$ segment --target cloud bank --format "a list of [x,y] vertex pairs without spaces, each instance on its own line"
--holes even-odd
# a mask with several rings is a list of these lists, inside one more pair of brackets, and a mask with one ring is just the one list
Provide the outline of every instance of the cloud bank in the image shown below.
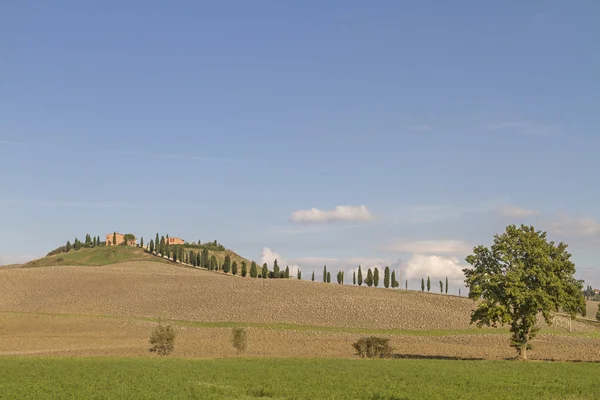
[[292,213],[289,219],[294,222],[304,222],[321,223],[337,221],[371,221],[374,217],[365,205],[355,206],[346,205],[344,206],[337,206],[331,210],[321,210],[316,208],[312,208],[307,210],[299,210]]
[[516,206],[512,205],[505,205],[498,207],[497,212],[501,217],[508,218],[526,218],[539,215],[541,213],[538,211],[533,209],[529,209]]
[[400,240],[393,241],[384,247],[384,251],[403,253],[432,254],[444,254],[461,255],[470,253],[473,248],[469,243],[458,240],[428,240],[416,241]]

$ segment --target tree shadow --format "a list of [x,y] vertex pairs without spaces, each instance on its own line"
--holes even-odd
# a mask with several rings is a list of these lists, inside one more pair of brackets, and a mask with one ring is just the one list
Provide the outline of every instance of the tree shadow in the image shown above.
[[393,354],[388,358],[399,359],[422,359],[445,360],[452,360],[475,361],[482,361],[486,359],[482,358],[462,357],[456,356],[452,356],[432,355],[410,354]]

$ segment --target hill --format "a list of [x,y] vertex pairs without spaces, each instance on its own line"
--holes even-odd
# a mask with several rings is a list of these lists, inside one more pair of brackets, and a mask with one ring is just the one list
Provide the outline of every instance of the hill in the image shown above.
[[[0,354],[33,354],[147,356],[148,335],[158,318],[171,320],[178,332],[176,355],[187,357],[210,357],[235,356],[235,351],[230,342],[230,327],[240,325],[249,327],[249,346],[246,354],[252,356],[306,357],[353,357],[352,342],[362,335],[375,334],[389,336],[397,350],[405,356],[431,356],[485,358],[506,358],[514,355],[506,329],[478,329],[469,324],[469,315],[474,303],[466,298],[409,291],[362,287],[285,279],[245,279],[199,269],[185,268],[153,257],[153,261],[125,262],[91,268],[82,266],[24,268],[0,270]],[[532,357],[560,359],[600,360],[599,331],[574,321],[569,335],[567,325],[558,318],[554,329],[544,328],[536,341],[536,349]]]
[[[77,250],[72,250],[68,252],[50,255],[27,263],[22,265],[22,268],[56,266],[98,266],[107,265],[124,262],[143,261],[168,262],[167,260],[149,253],[138,247],[124,246],[101,246],[93,248],[84,248]],[[230,250],[209,250],[209,257],[213,255],[221,265],[228,254],[232,261],[236,261],[239,265],[244,261],[249,265],[250,261],[242,257]],[[182,246],[187,250],[197,251],[197,250],[187,246]]]

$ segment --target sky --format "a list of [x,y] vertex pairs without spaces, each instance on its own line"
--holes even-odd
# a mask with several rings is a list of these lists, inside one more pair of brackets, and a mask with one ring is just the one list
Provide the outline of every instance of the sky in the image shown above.
[[510,224],[528,224],[547,232],[551,240],[568,242],[580,279],[600,288],[600,155],[600,41],[600,1],[398,1],[310,0],[281,2],[273,0],[239,1],[24,1],[0,3],[0,266],[38,257],[76,237],[129,231],[148,240],[158,232],[192,241],[217,240],[246,258],[300,268],[305,278],[321,276],[324,263],[333,275],[343,269],[348,283],[354,269],[389,265],[416,289],[425,275],[435,281],[449,276],[452,292],[462,285],[465,257],[479,244],[487,245]]

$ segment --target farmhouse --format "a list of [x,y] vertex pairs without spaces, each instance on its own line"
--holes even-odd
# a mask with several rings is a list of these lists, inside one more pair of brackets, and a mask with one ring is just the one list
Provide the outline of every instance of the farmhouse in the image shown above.
[[166,239],[166,243],[169,245],[181,245],[185,243],[183,239],[172,237],[167,237]]
[[[122,244],[125,240],[125,235],[120,233],[118,233],[112,232],[114,233],[107,234],[106,237],[106,245],[109,246],[114,245],[118,245]],[[134,240],[131,240],[126,244],[130,246],[134,246],[136,245],[135,238]],[[113,244],[113,239],[117,239],[116,240]]]

